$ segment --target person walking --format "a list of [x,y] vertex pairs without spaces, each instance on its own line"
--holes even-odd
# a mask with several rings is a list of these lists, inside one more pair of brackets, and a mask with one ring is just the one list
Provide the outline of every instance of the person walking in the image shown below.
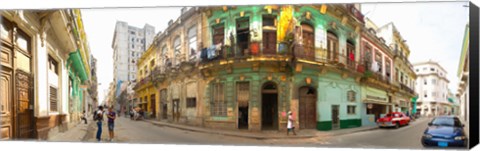
[[294,130],[295,129],[293,115],[292,117],[292,112],[290,111],[288,112],[288,116],[287,131],[287,136],[288,136],[290,131],[294,132],[293,133],[293,135],[297,135],[296,134]]
[[95,119],[94,119],[97,123],[97,129],[98,127],[97,131],[96,138],[99,143],[101,140],[102,129],[103,115],[103,106],[100,106],[95,115]]
[[84,109],[81,119],[82,121],[86,121],[83,123],[87,124],[87,118],[86,120],[87,116],[86,112]]
[[110,107],[108,110],[107,119],[108,117],[108,127],[110,139],[110,141],[113,141],[114,135],[114,121],[116,118],[116,114],[113,110],[113,107]]

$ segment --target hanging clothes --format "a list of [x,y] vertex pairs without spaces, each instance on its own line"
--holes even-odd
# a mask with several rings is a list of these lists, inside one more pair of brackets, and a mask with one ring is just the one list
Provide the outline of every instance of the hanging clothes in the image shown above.
[[378,65],[376,61],[373,61],[372,66],[372,71],[374,72],[378,72]]
[[203,48],[201,52],[200,57],[202,60],[207,60],[208,58],[208,49],[207,48]]
[[216,56],[216,48],[214,44],[212,47],[211,45],[208,49],[207,47],[207,58],[210,60],[215,58]]
[[349,57],[351,61],[354,61],[355,59],[353,52],[350,52]]

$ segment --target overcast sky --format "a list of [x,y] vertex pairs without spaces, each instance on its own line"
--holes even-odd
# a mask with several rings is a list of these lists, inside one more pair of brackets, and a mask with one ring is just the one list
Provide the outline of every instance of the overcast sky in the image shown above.
[[457,70],[458,68],[465,27],[468,22],[468,18],[469,10],[463,5],[468,5],[468,2],[445,2],[441,3],[425,2],[420,3],[376,3],[362,5],[362,13],[372,20],[379,27],[391,22],[393,22],[408,45],[411,51],[409,59],[411,63],[421,62],[430,60],[437,61],[447,72],[447,77],[450,81],[449,86],[451,92],[455,94],[458,86]]
[[[444,2],[442,3],[376,3],[362,4],[362,12],[379,26],[393,22],[400,32],[402,36],[407,42],[411,51],[409,59],[412,63],[424,61],[431,59],[436,61],[448,71],[447,77],[450,81],[449,87],[454,94],[458,84],[458,79],[456,75],[459,59],[465,26],[468,21],[468,8],[464,7],[469,2]],[[180,14],[180,7],[160,7],[155,8],[87,9],[82,9],[82,15],[91,48],[93,54],[98,60],[98,82],[102,84],[99,87],[99,99],[101,103],[109,84],[113,78],[113,51],[111,44],[116,21],[127,21],[131,26],[142,27],[147,23],[155,27],[155,32],[163,31],[167,26],[169,19],[176,19]]]
[[114,30],[116,21],[126,21],[129,25],[143,28],[145,24],[149,24],[155,27],[155,33],[162,31],[166,28],[170,19],[176,19],[180,14],[181,7],[159,7],[155,8],[131,8],[109,9],[82,9],[82,17],[84,24],[86,33],[88,37],[90,48],[94,56],[98,60],[97,65],[97,72],[98,82],[100,83],[98,91],[99,103],[103,102],[104,95],[108,89],[109,83],[113,81],[113,50],[111,46],[112,44]]

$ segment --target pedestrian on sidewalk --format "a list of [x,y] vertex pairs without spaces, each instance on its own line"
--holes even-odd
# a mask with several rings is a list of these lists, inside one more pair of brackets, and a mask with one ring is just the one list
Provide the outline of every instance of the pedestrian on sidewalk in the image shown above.
[[295,131],[294,131],[295,127],[293,123],[294,123],[294,121],[293,116],[291,111],[288,112],[288,116],[287,131],[287,136],[288,136],[290,131],[292,131],[294,136],[295,135],[296,135]]
[[110,107],[108,111],[107,117],[108,119],[108,129],[109,131],[110,141],[113,141],[114,135],[114,121],[116,118],[116,114],[113,110],[113,107]]
[[103,106],[100,106],[96,113],[94,117],[96,118],[94,119],[97,123],[97,132],[96,137],[97,141],[101,141],[102,128],[103,116]]
[[87,118],[86,120],[87,116],[85,109],[82,114],[81,120],[86,122],[83,123],[87,124]]

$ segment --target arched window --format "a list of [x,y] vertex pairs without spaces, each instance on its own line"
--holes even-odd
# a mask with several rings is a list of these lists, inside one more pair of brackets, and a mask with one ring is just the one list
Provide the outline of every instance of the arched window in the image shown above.
[[335,33],[328,31],[327,34],[327,57],[329,61],[338,61],[338,39]]
[[310,60],[314,60],[315,58],[315,48],[314,43],[315,45],[314,38],[314,28],[310,25],[306,23],[303,23],[301,24],[302,28],[302,33],[303,43],[305,54],[306,59]]

